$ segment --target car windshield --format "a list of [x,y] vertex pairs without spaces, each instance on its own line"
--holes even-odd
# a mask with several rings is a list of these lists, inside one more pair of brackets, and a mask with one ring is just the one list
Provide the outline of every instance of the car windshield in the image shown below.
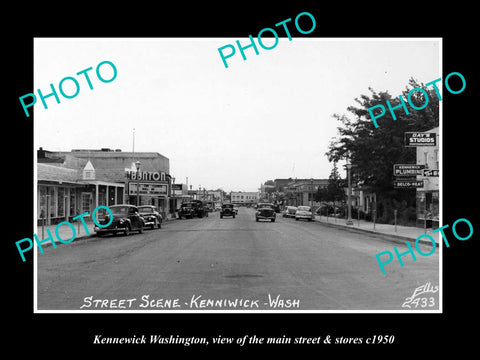
[[297,209],[301,211],[310,211],[310,207],[308,206],[299,206]]
[[233,205],[229,204],[225,204],[221,206],[224,208],[233,208]]
[[127,215],[128,213],[128,208],[126,207],[111,207],[110,209],[114,215]]
[[192,207],[192,204],[190,203],[185,203],[180,206],[182,207]]
[[268,204],[264,203],[265,204],[258,204],[258,208],[272,208],[273,206],[272,204]]
[[145,213],[153,213],[153,208],[149,207],[140,207],[138,208],[140,212]]

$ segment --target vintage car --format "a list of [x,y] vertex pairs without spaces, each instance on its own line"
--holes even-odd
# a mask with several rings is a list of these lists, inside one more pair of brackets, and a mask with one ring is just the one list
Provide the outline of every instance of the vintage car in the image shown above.
[[122,205],[115,205],[109,206],[113,216],[112,221],[108,212],[104,212],[103,215],[97,213],[97,220],[100,225],[108,224],[111,221],[110,225],[103,227],[95,226],[94,231],[100,236],[101,236],[107,233],[117,234],[118,232],[122,232],[126,235],[129,235],[131,231],[137,231],[142,234],[145,223],[143,218],[140,214],[137,207],[132,205],[124,204]]
[[179,219],[182,219],[182,217],[187,218],[199,217],[200,218],[204,217],[208,217],[208,212],[205,206],[204,207],[204,202],[200,200],[195,200],[191,201],[182,203],[180,208],[177,210]]
[[236,206],[234,206],[233,209],[236,215],[238,215],[238,207]]
[[298,206],[297,210],[295,213],[295,220],[305,219],[309,221],[314,220],[315,218],[314,214],[311,210],[311,207],[309,206]]
[[182,203],[180,207],[177,211],[178,211],[178,217],[179,219],[186,218],[193,218],[195,215],[195,204],[192,202],[184,202],[186,203]]
[[293,206],[287,206],[284,210],[282,214],[283,217],[295,217],[295,214],[297,210],[297,207]]
[[143,205],[138,207],[139,212],[142,217],[143,217],[145,222],[145,226],[150,226],[152,230],[156,227],[161,228],[161,226],[163,219],[161,215],[157,210],[155,206],[151,205]]
[[271,220],[271,222],[275,222],[276,216],[275,210],[274,209],[274,205],[271,203],[258,203],[256,213],[256,220],[257,222],[261,219]]
[[222,204],[222,207],[220,213],[220,218],[222,218],[225,216],[231,216],[231,217],[235,218],[234,204]]

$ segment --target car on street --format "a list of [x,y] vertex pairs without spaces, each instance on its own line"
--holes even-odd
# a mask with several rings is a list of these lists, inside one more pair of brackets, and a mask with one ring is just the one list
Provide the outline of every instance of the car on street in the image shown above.
[[215,207],[215,212],[220,211],[221,211],[222,207],[221,204],[216,204]]
[[195,216],[195,212],[194,205],[192,202],[184,202],[186,203],[182,203],[179,209],[177,210],[179,219],[186,218],[192,218]]
[[256,218],[257,223],[260,219],[269,220],[274,223],[276,219],[276,214],[274,209],[274,205],[271,203],[257,203]]
[[297,207],[293,206],[287,206],[283,211],[282,216],[285,217],[291,217],[291,218],[295,217],[295,214],[297,210]]
[[142,217],[143,217],[145,222],[145,226],[150,226],[152,230],[156,227],[161,228],[161,225],[163,220],[162,215],[158,212],[156,207],[152,205],[143,205],[138,207],[139,212]]
[[137,207],[133,205],[125,204],[117,205],[108,206],[114,219],[110,219],[110,214],[104,213],[102,217],[97,215],[97,220],[100,225],[105,225],[111,222],[107,227],[94,226],[94,231],[100,236],[109,233],[116,235],[118,232],[122,232],[126,235],[129,235],[131,231],[138,231],[139,233],[143,233],[143,228],[145,224],[144,218],[141,216]]
[[234,218],[235,218],[234,204],[222,204],[222,207],[220,211],[220,218],[222,218],[225,216],[230,216]]
[[234,206],[233,209],[233,210],[237,216],[238,212],[238,207]]
[[315,219],[315,216],[313,212],[312,211],[310,206],[298,206],[298,207],[295,213],[295,220],[305,219],[309,221],[311,221]]

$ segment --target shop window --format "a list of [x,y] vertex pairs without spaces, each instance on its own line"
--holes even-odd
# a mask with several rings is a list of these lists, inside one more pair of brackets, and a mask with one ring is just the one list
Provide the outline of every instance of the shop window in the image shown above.
[[57,211],[57,216],[60,217],[64,217],[65,215],[65,188],[61,187],[60,186],[57,190],[57,202],[58,206]]

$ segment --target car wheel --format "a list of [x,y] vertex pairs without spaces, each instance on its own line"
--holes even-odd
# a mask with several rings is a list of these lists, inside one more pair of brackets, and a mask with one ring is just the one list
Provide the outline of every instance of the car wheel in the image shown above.
[[233,215],[234,220],[235,219],[235,215]]
[[159,221],[158,223],[158,227],[160,230],[161,226],[162,221]]
[[130,232],[131,229],[129,224],[127,224],[124,231],[124,235],[127,236],[131,233]]
[[155,227],[156,225],[156,219],[152,225],[151,226],[152,231]]
[[143,225],[142,223],[138,231],[140,235],[141,234],[143,233]]
[[260,219],[256,218],[256,222],[259,222],[259,220]]
[[220,218],[223,219],[223,215],[220,215]]
[[271,219],[271,222],[275,222],[275,219]]
[[294,219],[297,221],[300,219],[296,218]]

